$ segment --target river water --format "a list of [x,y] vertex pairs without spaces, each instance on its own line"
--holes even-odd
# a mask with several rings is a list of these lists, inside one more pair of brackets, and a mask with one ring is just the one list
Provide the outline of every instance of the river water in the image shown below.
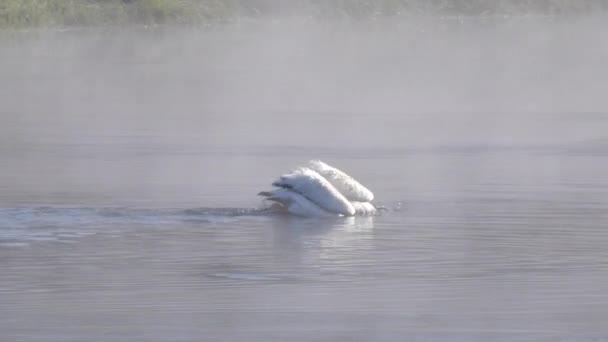
[[[305,19],[241,22],[204,30],[181,28],[105,29],[8,33],[2,35],[0,58],[0,340],[13,341],[608,341],[608,134],[608,45],[602,34],[607,27],[601,18],[525,18],[488,19],[452,18],[364,23],[328,23]],[[377,203],[388,208],[380,216],[365,218],[311,219],[269,215],[255,193],[267,189],[275,177],[315,157],[350,173],[375,192]]]

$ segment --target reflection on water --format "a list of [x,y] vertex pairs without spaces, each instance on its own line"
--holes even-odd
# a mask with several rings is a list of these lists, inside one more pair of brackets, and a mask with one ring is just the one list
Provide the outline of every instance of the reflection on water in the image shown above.
[[[571,21],[519,19],[515,22],[443,22],[439,25],[413,19],[395,27],[372,26],[364,28],[284,23],[198,32],[186,29],[134,32],[38,32],[1,42],[0,87],[0,119],[0,341],[29,341],[597,341],[608,340],[608,185],[607,96],[605,21],[578,18]],[[315,157],[348,171],[370,188],[387,211],[376,217],[312,219],[267,214],[255,195],[277,175]]]

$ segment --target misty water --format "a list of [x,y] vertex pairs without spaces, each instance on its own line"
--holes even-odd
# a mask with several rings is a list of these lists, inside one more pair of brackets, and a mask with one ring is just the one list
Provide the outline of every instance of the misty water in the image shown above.
[[[15,341],[596,341],[608,339],[608,122],[608,57],[607,22],[603,17],[417,18],[333,22],[313,19],[251,20],[208,29],[167,28],[95,29],[3,33],[0,40],[0,340]],[[375,192],[376,203],[389,209],[377,217],[310,219],[267,214],[256,193],[266,189],[277,176],[316,157],[348,172]]]

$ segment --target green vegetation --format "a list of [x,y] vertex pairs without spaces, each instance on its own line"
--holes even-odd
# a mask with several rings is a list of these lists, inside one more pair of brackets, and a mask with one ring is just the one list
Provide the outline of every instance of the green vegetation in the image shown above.
[[235,1],[209,0],[53,0],[0,0],[0,28],[43,27],[57,27],[95,25],[148,24],[174,23],[179,24],[194,24],[227,18],[234,13]]
[[326,13],[339,14],[350,16],[367,16],[371,15],[382,16],[389,16],[397,14],[406,15],[434,14],[445,15],[469,15],[473,16],[488,15],[558,15],[586,13],[608,9],[608,1],[602,0],[314,0],[313,3],[321,10]]
[[135,24],[153,25],[160,24],[203,24],[234,19],[240,17],[282,14],[300,14],[327,17],[368,17],[429,14],[454,15],[508,15],[535,14],[556,15],[585,13],[595,11],[605,11],[608,7],[608,1],[602,0],[307,0],[123,0],[0,0],[0,28],[88,26]]

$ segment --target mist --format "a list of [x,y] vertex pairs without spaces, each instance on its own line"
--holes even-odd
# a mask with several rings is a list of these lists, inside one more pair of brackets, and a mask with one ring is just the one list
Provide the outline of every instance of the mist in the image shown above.
[[[605,15],[571,16],[454,17],[428,16],[389,17],[372,20],[333,20],[289,15],[257,19],[248,19],[204,29],[174,27],[55,30],[3,34],[0,56],[1,150],[7,165],[1,183],[5,192],[13,193],[35,186],[35,196],[48,196],[51,191],[79,192],[82,196],[97,195],[98,186],[121,189],[135,186],[139,192],[167,192],[158,185],[179,183],[192,191],[189,196],[206,192],[206,182],[242,187],[254,193],[269,170],[262,166],[243,180],[243,162],[234,158],[293,151],[287,154],[313,156],[298,150],[313,147],[323,156],[342,148],[352,157],[380,156],[383,151],[475,146],[543,147],[585,143],[590,140],[605,144],[606,122],[596,120],[608,109],[608,98],[603,95],[608,79]],[[150,158],[128,159],[158,150],[168,153],[233,153],[213,173],[206,164],[175,165]],[[112,195],[107,204],[119,199]]]

